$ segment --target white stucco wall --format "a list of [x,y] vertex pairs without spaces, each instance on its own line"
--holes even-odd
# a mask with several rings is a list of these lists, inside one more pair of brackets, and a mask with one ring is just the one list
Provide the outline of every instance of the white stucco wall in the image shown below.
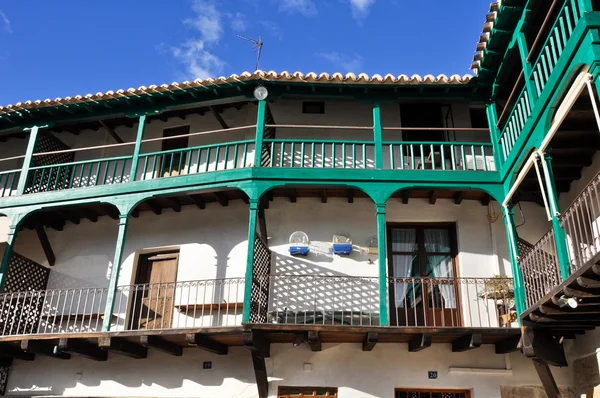
[[[276,397],[278,386],[305,386],[338,387],[340,398],[369,398],[392,397],[395,388],[444,388],[471,389],[473,398],[489,398],[500,397],[499,386],[512,385],[528,386],[540,384],[531,361],[518,353],[510,354],[508,363],[513,371],[498,375],[487,373],[450,373],[451,368],[507,369],[506,356],[494,354],[493,345],[462,353],[452,353],[449,344],[436,344],[420,352],[408,353],[406,344],[379,344],[370,352],[362,352],[360,344],[324,344],[321,352],[312,352],[306,344],[296,347],[289,344],[272,344],[271,357],[265,360],[269,379],[269,397]],[[131,359],[110,353],[108,362],[97,362],[77,357],[64,361],[42,357],[33,362],[16,361],[10,375],[7,396],[86,396],[90,397],[123,396],[242,398],[258,396],[249,352],[243,348],[231,348],[228,356],[218,356],[193,348],[186,348],[181,358],[150,350],[148,359]],[[569,371],[565,369],[552,368],[559,386],[571,386]],[[212,361],[212,370],[202,370],[203,361]],[[428,380],[428,371],[438,371],[437,380]],[[305,371],[305,364],[310,364],[311,371]]]

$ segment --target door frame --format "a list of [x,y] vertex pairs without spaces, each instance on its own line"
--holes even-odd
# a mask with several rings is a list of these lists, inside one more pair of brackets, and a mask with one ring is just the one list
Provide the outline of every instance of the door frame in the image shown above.
[[[142,284],[139,281],[141,271],[148,262],[153,257],[164,255],[165,256],[172,256],[176,258],[175,273],[175,277],[173,283],[177,284],[177,277],[179,268],[180,250],[178,247],[173,249],[168,249],[147,251],[139,254],[135,260],[135,270],[133,273],[133,280],[131,286]],[[127,312],[125,330],[129,327],[133,330],[139,330],[139,324],[133,325],[132,318],[135,322],[136,310],[134,307],[134,302],[140,302],[140,300],[137,296],[139,292],[132,293],[131,290],[128,299]],[[175,311],[174,304],[172,311]]]
[[[419,236],[425,228],[436,228],[448,230],[451,248],[450,255],[452,259],[454,278],[459,278],[458,253],[457,222],[386,222],[386,244],[387,268],[388,278],[394,277],[393,272],[393,255],[391,233],[392,229],[407,228],[413,228],[417,230],[417,255],[419,258],[419,268],[421,274],[426,266],[423,260],[427,253],[424,249],[424,243],[423,239],[419,239]],[[395,309],[395,294],[393,282],[388,281],[388,303],[390,310],[390,322],[392,325],[399,326],[397,316]],[[462,312],[461,289],[460,283],[457,282],[455,290],[456,300],[456,308],[458,324],[452,327],[462,326]],[[429,307],[428,299],[423,305],[423,315],[425,316],[431,311],[429,315],[434,316],[433,309]],[[418,276],[422,278],[427,278],[427,276]]]

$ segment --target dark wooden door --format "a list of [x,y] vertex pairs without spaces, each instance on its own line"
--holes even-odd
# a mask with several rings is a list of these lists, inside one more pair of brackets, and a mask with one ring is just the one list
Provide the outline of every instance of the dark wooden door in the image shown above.
[[142,258],[139,264],[136,279],[136,289],[133,298],[132,312],[134,329],[159,329],[170,328],[172,323],[174,300],[175,295],[178,258],[179,253],[165,253],[163,254],[157,254]]
[[[186,152],[176,151],[178,149],[187,148],[189,137],[183,137],[173,138],[162,141],[162,151],[170,151],[175,150],[175,152],[168,153],[162,156],[159,164],[158,177],[165,177],[181,175],[183,173],[187,159]],[[190,126],[180,126],[163,130],[163,137],[172,137],[189,134]]]

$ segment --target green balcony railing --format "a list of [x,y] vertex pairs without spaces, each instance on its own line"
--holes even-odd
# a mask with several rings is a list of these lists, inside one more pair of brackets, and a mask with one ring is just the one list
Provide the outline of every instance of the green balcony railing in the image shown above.
[[138,176],[138,180],[147,180],[180,175],[243,168],[252,166],[252,162],[249,157],[254,151],[254,140],[239,141],[215,144],[141,154],[139,158],[138,169],[142,174]]
[[[565,0],[564,4],[552,26],[547,37],[534,62],[529,76],[525,76],[535,88],[535,97],[539,97],[542,93],[554,71],[562,54],[565,50],[577,24],[583,16],[583,10],[577,0]],[[514,106],[503,127],[499,139],[499,145],[501,149],[501,158],[504,162],[510,154],[532,112],[533,106],[530,102],[531,93],[527,91],[527,84],[517,98]]]
[[264,139],[263,144],[263,156],[266,151],[268,155],[268,161],[263,164],[264,167],[293,168],[336,168],[369,169],[375,169],[374,142],[366,141],[338,140],[317,140],[295,139]]
[[383,142],[384,168],[389,169],[412,170],[440,170],[495,171],[493,155],[493,148],[491,143],[471,142],[407,142]]
[[6,197],[11,196],[16,194],[16,191],[21,170],[9,170],[0,172],[0,197]]

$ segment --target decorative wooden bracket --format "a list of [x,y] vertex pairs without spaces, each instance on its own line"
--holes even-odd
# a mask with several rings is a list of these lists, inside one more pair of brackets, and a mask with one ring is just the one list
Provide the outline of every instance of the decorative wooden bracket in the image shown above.
[[417,352],[425,349],[431,346],[432,342],[432,334],[422,334],[416,336],[412,338],[408,345],[409,352]]
[[322,345],[320,337],[319,332],[315,331],[308,331],[307,340],[310,346],[311,350],[315,352],[323,350],[322,349]]
[[192,346],[196,346],[201,349],[218,355],[228,355],[228,346],[211,339],[205,335],[198,333],[193,334],[187,334],[186,339],[187,343]]
[[141,336],[140,341],[143,347],[151,348],[176,356],[182,356],[183,352],[183,347],[168,341],[158,336],[150,335],[148,336]]
[[524,355],[543,364],[547,364],[560,367],[567,366],[567,363],[563,346],[558,339],[552,336],[549,331],[529,326],[524,326],[521,328],[522,334],[522,351]]
[[66,360],[70,359],[71,355],[67,353],[63,352],[54,353],[54,344],[41,340],[21,340],[21,347],[22,351],[33,354],[37,354],[59,359]]
[[482,334],[469,334],[464,336],[463,336],[452,341],[452,352],[462,352],[477,348],[481,346],[482,342]]
[[378,333],[372,332],[368,332],[370,333],[367,333],[363,341],[362,346],[362,350],[365,351],[372,351],[378,341],[379,336]]
[[108,357],[107,351],[103,350],[98,346],[94,344],[78,339],[60,338],[58,345],[54,348],[54,352],[57,356],[60,353],[67,353],[73,355],[78,355],[90,359],[98,361],[106,361]]
[[147,357],[148,348],[140,344],[137,344],[123,338],[115,337],[99,337],[98,340],[98,344],[101,349],[114,351],[116,353],[133,358],[138,359],[142,359]]

